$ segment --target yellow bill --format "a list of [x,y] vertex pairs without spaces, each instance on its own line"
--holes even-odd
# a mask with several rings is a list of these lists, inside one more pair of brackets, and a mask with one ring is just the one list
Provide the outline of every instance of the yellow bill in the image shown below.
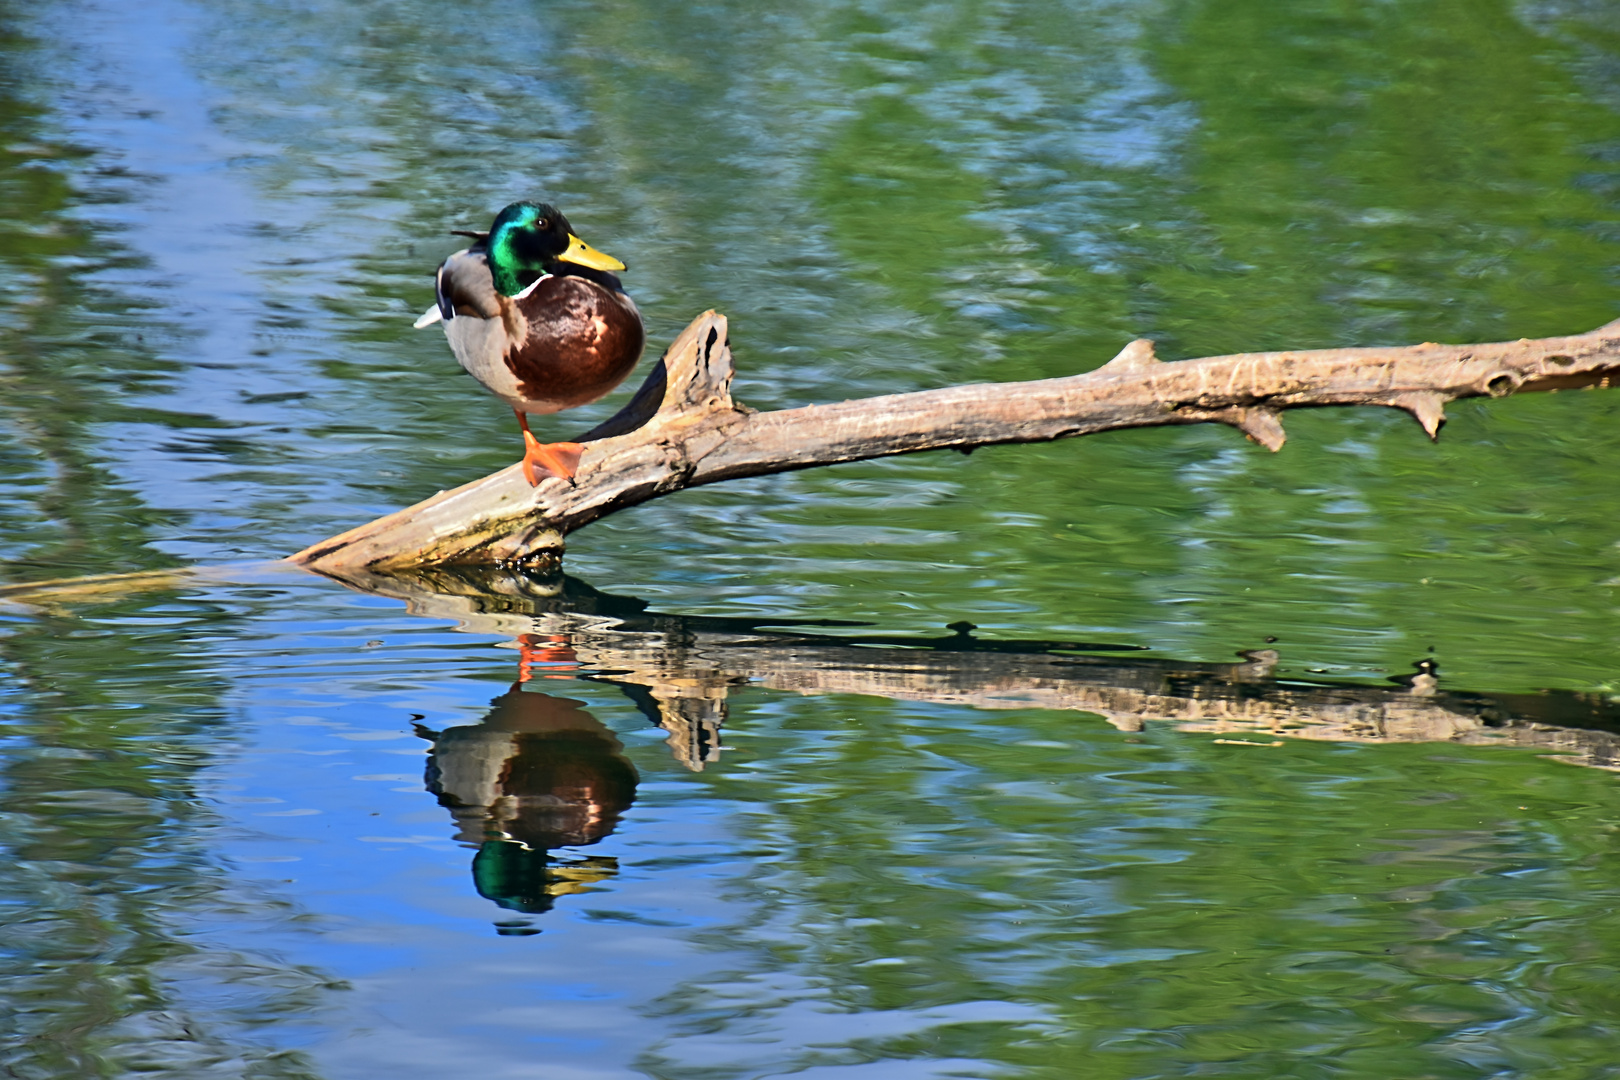
[[623,271],[627,266],[620,261],[591,247],[574,234],[569,233],[569,247],[559,256],[560,260],[569,262],[595,269],[607,271]]

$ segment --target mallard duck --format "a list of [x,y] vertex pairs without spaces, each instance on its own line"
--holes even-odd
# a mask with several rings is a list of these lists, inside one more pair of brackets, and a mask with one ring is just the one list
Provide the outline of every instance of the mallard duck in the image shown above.
[[555,206],[524,200],[507,206],[496,216],[488,233],[457,232],[478,242],[446,258],[436,273],[436,304],[414,322],[418,329],[440,322],[458,362],[471,375],[514,409],[526,446],[521,470],[531,486],[539,483],[536,467],[572,482],[583,447],[576,443],[541,444],[529,429],[526,414],[548,414],[596,401],[617,387],[635,367],[645,344],[640,313],[614,274],[626,265],[582,242]]

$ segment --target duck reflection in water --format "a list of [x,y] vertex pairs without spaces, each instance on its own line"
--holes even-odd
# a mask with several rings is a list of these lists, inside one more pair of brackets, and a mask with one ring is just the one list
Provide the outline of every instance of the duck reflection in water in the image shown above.
[[[614,733],[584,709],[582,702],[524,690],[525,678],[519,678],[478,725],[452,727],[438,733],[416,724],[417,735],[432,742],[426,769],[426,786],[450,812],[458,827],[457,840],[479,847],[471,868],[478,893],[508,910],[532,915],[550,910],[557,896],[578,892],[617,873],[617,861],[610,857],[554,858],[552,849],[588,846],[611,834],[634,800],[638,775]],[[502,934],[538,933],[521,922],[496,925]]]

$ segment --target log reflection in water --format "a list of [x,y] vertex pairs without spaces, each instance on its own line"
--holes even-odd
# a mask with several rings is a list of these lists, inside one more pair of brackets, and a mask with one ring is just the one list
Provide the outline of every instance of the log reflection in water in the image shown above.
[[[416,724],[417,735],[432,742],[426,772],[426,786],[450,812],[458,828],[457,839],[479,849],[472,866],[477,892],[505,909],[531,915],[549,910],[557,896],[574,893],[617,873],[617,861],[610,857],[556,858],[552,849],[592,845],[612,833],[624,811],[634,802],[638,776],[615,735],[576,701],[523,690],[521,680],[492,702],[491,710],[478,725],[453,727],[437,732]],[[497,925],[502,934],[536,933],[518,922]]]
[[814,633],[811,628],[858,624],[666,615],[649,611],[641,600],[604,593],[574,578],[529,576],[511,570],[442,568],[409,576],[347,575],[338,579],[355,588],[401,599],[417,614],[456,620],[465,630],[547,641],[567,652],[569,670],[623,687],[650,718],[666,729],[676,758],[693,770],[717,760],[729,693],[737,686],[755,685],[807,694],[845,693],[964,705],[984,709],[1041,708],[1096,713],[1123,731],[1139,731],[1151,720],[1203,732],[1355,742],[1439,742],[1526,747],[1567,755],[1574,763],[1620,769],[1620,706],[1608,695],[1552,691],[1536,694],[1491,694],[1441,689],[1431,663],[1392,686],[1277,679],[1275,651],[1249,651],[1236,663],[1190,663],[1140,657],[1075,655],[1080,652],[1125,651],[1136,646],[1040,640],[986,641],[973,637],[969,624],[954,624],[951,634],[933,638]]

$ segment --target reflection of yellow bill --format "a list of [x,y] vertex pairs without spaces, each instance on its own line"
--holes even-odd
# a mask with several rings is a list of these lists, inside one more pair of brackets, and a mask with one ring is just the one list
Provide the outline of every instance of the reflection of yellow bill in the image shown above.
[[569,247],[559,256],[560,260],[604,271],[620,271],[626,269],[626,265],[618,260],[589,246],[574,234],[569,233]]
[[545,891],[550,896],[568,895],[588,891],[588,886],[618,875],[617,858],[607,857],[589,857],[579,864],[555,864],[547,867],[545,871],[546,882]]

